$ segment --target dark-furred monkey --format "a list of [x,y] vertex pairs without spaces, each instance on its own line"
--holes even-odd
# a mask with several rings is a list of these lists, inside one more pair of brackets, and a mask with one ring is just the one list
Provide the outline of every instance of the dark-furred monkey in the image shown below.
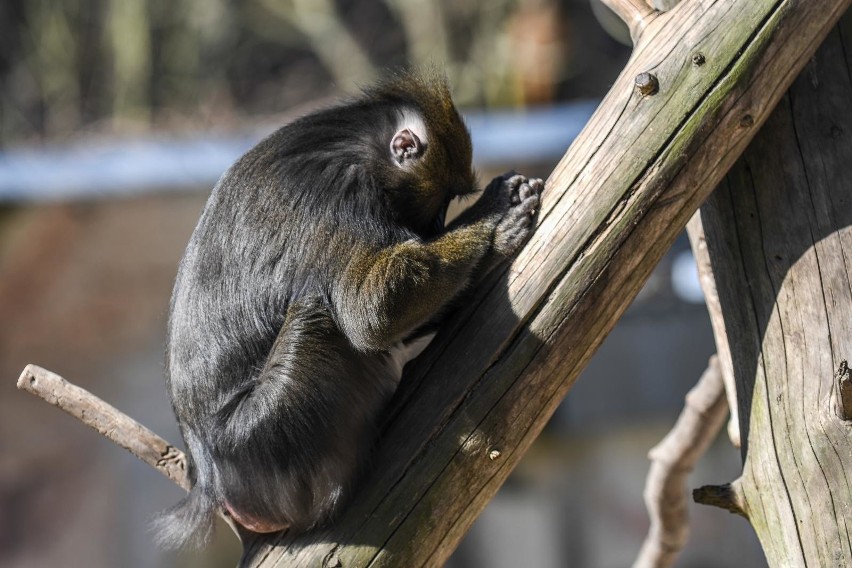
[[211,194],[180,265],[171,302],[167,354],[167,382],[188,453],[192,491],[157,521],[162,543],[168,547],[207,540],[218,508],[251,531],[306,530],[327,522],[344,503],[372,446],[378,415],[395,390],[405,363],[425,347],[443,310],[493,266],[516,252],[530,234],[543,183],[516,175],[495,179],[471,207],[446,227],[443,219],[450,200],[476,191],[470,137],[443,81],[408,73],[388,79],[354,99],[304,117],[281,128],[245,154],[222,177]]

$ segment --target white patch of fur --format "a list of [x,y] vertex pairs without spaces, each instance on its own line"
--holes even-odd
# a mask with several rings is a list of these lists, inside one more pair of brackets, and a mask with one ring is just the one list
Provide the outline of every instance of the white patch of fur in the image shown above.
[[403,109],[400,113],[400,118],[396,130],[398,132],[406,128],[412,131],[418,138],[424,147],[428,144],[427,129],[423,117],[416,111],[412,109]]
[[397,385],[401,378],[403,368],[407,362],[417,357],[425,349],[435,336],[435,332],[431,333],[406,342],[400,341],[388,350],[388,355],[389,359],[388,364],[392,370],[392,374]]

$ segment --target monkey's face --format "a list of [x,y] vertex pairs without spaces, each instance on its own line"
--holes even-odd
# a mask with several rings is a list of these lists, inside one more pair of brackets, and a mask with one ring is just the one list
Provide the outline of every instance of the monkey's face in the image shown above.
[[469,133],[454,106],[437,113],[432,109],[407,108],[400,112],[398,126],[392,136],[388,146],[391,159],[399,174],[400,183],[392,194],[393,207],[406,225],[426,239],[443,231],[446,212],[451,199],[476,192],[476,177],[472,167],[472,146]]

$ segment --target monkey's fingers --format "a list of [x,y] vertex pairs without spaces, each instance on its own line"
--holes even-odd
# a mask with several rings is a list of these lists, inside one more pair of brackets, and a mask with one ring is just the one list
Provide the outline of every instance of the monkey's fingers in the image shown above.
[[534,216],[538,209],[540,202],[540,195],[544,187],[544,182],[538,178],[531,178],[528,183],[521,186],[520,194],[523,202],[525,203],[529,202],[529,216]]
[[533,217],[539,206],[540,202],[539,196],[532,187],[526,184],[521,187],[520,193],[522,201],[517,205],[517,209],[522,213],[531,218]]
[[528,181],[528,177],[517,174],[505,179],[505,185],[509,192],[509,198],[510,204],[514,206],[519,204],[523,199],[520,194],[520,190]]

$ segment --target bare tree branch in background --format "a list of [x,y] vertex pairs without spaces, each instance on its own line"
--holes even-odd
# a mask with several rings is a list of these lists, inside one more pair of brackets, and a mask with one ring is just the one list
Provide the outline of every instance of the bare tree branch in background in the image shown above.
[[733,445],[739,449],[741,445],[739,421],[737,411],[738,405],[736,387],[734,379],[730,348],[715,280],[707,249],[707,245],[700,215],[697,211],[687,225],[687,231],[696,263],[701,287],[703,292],[710,319],[717,351],[718,363],[724,384],[729,409],[731,409],[728,425],[728,435]]
[[698,460],[717,436],[727,412],[727,403],[717,357],[714,355],[695,387],[686,396],[686,404],[670,433],[648,453],[652,463],[646,481],[644,496],[651,522],[649,531],[633,568],[667,568],[673,565],[687,540],[689,529],[686,480]]
[[438,0],[387,0],[387,4],[396,15],[405,31],[405,35],[409,53],[409,59],[415,66],[424,67],[433,64],[443,65],[451,61],[449,46],[442,2]]
[[332,0],[291,0],[284,2],[273,0],[259,0],[268,11],[291,24],[305,36],[322,63],[341,89],[349,90],[358,85],[368,84],[376,75],[376,70],[366,53],[358,43],[353,35],[343,23]]
[[149,19],[148,4],[147,0],[110,0],[107,11],[109,24],[106,29],[107,36],[113,55],[112,67],[113,95],[113,117],[149,121],[151,107],[149,82],[151,77],[151,28]]

